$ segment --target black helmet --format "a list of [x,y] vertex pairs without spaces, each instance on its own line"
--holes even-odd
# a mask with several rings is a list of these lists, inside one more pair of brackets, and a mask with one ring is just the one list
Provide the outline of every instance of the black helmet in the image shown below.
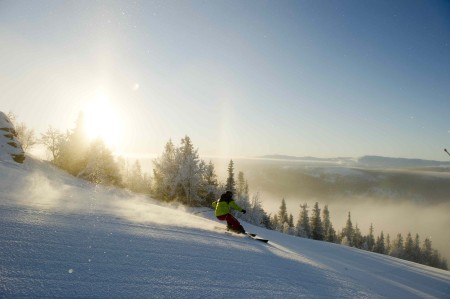
[[225,196],[227,197],[228,201],[228,202],[232,200],[233,196],[233,195],[232,191],[228,191],[230,190],[226,191]]
[[233,194],[231,191],[226,191],[226,192],[222,194],[219,201],[228,202],[230,202],[232,200]]

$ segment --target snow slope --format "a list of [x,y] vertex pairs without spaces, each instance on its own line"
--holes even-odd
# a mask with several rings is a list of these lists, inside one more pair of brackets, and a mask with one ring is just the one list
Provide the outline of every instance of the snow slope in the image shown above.
[[167,207],[149,199],[120,190],[98,187],[70,176],[44,162],[28,157],[23,165],[0,160],[0,298],[25,297],[155,298],[407,298],[450,298],[450,276],[448,272],[385,256],[338,245],[293,237],[244,224],[247,229],[269,239],[268,245],[245,237],[229,234],[217,228],[225,225],[213,219],[212,212],[201,209],[195,214],[180,207]]

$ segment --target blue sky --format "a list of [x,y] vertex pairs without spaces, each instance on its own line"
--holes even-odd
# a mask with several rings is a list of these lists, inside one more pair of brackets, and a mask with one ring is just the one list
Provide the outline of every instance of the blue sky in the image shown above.
[[[65,130],[73,127],[78,112],[100,97],[109,108],[97,113],[99,121],[110,122],[114,118],[121,128],[113,147],[118,151],[141,154],[160,154],[170,137],[176,144],[185,134],[190,136],[203,156],[251,156],[273,154],[322,157],[375,155],[442,160],[448,159],[442,148],[450,146],[450,2],[443,1],[1,1],[0,6],[0,111],[12,111],[37,132],[44,132],[49,125]],[[105,111],[116,111],[105,119]]]

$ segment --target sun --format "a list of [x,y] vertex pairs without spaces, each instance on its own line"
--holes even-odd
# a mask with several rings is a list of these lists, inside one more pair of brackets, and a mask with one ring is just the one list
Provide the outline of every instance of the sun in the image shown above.
[[121,128],[119,115],[117,113],[107,95],[103,92],[98,94],[84,107],[85,124],[89,140],[93,140],[101,137],[107,146],[115,148],[119,145],[121,137]]

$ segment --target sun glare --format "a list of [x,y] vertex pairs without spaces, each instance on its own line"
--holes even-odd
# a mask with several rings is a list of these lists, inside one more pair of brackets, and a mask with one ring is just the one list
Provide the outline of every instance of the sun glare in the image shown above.
[[91,140],[101,137],[106,145],[114,148],[119,145],[121,133],[120,119],[108,98],[104,93],[99,93],[92,101],[87,104],[84,110],[85,114],[85,121],[88,137]]

